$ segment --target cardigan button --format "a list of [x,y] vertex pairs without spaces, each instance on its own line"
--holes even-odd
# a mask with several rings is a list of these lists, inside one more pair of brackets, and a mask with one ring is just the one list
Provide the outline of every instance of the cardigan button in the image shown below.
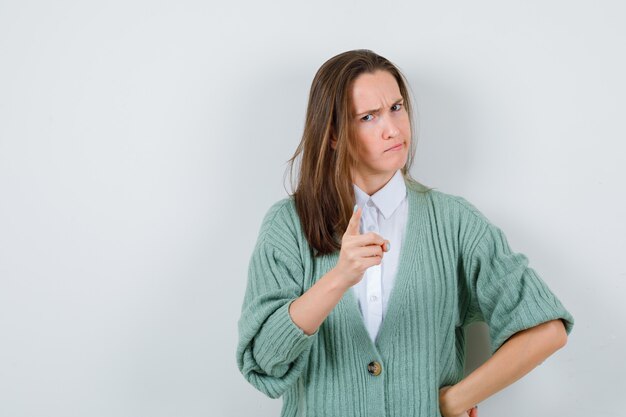
[[382,371],[382,367],[379,362],[373,361],[368,364],[368,371],[371,375],[376,376],[380,375],[380,374]]

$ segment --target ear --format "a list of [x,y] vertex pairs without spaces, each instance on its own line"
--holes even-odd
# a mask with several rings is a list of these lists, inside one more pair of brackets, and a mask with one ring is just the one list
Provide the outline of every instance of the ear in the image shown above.
[[333,150],[336,150],[337,144],[337,140],[335,132],[335,128],[332,124],[331,126],[330,133],[329,132],[330,140],[330,145]]

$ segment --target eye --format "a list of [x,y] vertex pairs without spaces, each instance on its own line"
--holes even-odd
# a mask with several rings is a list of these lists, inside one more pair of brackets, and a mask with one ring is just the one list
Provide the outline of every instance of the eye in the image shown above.
[[372,115],[370,114],[367,115],[361,118],[362,121],[368,121],[372,119],[367,119],[365,118],[372,117]]
[[397,107],[397,110],[394,111],[399,111],[401,109],[402,105],[401,103],[399,103],[395,104],[393,107],[392,105],[392,110],[395,107]]

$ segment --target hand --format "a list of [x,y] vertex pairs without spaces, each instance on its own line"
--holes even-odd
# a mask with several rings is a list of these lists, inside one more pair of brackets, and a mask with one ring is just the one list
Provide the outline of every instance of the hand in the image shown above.
[[455,413],[450,411],[449,408],[448,400],[445,394],[447,390],[451,388],[451,386],[445,386],[440,388],[439,392],[440,412],[443,417],[478,417],[478,406],[475,406],[467,410],[460,414]]
[[362,209],[358,208],[353,214],[342,238],[341,248],[337,264],[334,268],[345,284],[350,287],[356,284],[362,279],[366,269],[374,265],[382,263],[383,249],[389,250],[389,243],[379,235],[372,232],[364,234],[360,234],[359,227]]

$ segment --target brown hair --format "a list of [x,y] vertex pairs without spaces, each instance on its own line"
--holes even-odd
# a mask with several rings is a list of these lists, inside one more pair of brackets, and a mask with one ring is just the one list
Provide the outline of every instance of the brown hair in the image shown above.
[[[410,122],[412,136],[413,133],[412,107],[405,77],[389,60],[367,49],[361,49],[344,52],[331,58],[320,67],[313,79],[309,95],[304,129],[301,141],[292,157],[288,160],[293,187],[293,164],[298,155],[302,156],[297,187],[293,195],[297,212],[306,238],[312,248],[316,257],[334,252],[341,248],[341,238],[352,215],[355,198],[351,175],[352,167],[358,166],[359,144],[354,133],[351,87],[358,76],[364,73],[372,73],[378,70],[388,71],[396,79]],[[411,139],[411,145],[406,164],[401,170],[404,178],[418,184],[410,175],[409,170],[415,155],[415,141]],[[337,140],[335,149],[330,148],[333,137]]]

